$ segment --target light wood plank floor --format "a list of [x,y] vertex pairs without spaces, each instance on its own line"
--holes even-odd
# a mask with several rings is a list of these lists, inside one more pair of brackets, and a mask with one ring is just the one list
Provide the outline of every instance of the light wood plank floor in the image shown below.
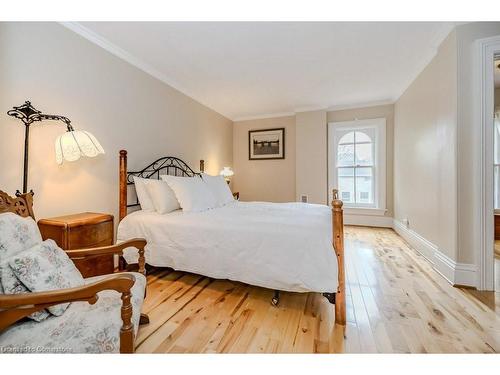
[[345,330],[334,324],[333,306],[319,294],[282,293],[279,309],[270,305],[273,291],[226,280],[214,280],[196,275],[164,269],[156,269],[148,277],[148,293],[143,311],[149,314],[151,323],[140,327],[137,339],[137,352],[141,353],[314,353],[392,353],[438,353],[461,352],[488,353],[500,351],[500,293],[484,293],[452,287],[432,269],[430,265],[392,230],[355,227],[346,227],[347,314],[349,320]]

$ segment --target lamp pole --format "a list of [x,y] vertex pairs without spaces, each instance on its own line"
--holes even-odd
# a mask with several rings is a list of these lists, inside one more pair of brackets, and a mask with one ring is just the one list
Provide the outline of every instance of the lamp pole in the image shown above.
[[[29,124],[25,124],[25,132],[24,153],[24,167],[23,180],[23,194],[26,194],[27,192],[28,169],[29,138],[29,132],[30,128]],[[18,192],[17,190],[16,194],[16,196]]]

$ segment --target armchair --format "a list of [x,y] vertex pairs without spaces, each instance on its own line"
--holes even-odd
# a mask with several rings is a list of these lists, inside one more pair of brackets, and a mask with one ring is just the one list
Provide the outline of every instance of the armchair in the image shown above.
[[[117,254],[121,256],[124,248],[135,247],[139,250],[139,272],[125,272],[85,279],[85,284],[79,287],[40,292],[17,294],[0,294],[0,348],[4,351],[16,352],[21,348],[43,348],[48,351],[95,352],[111,352],[132,353],[134,349],[134,340],[139,324],[148,322],[147,316],[140,314],[146,288],[144,248],[146,244],[145,239],[134,239],[115,245],[97,248],[65,251],[70,259],[79,259],[108,254]],[[33,217],[32,196],[30,193],[13,198],[0,190],[0,213],[11,212],[23,217]],[[62,316],[52,316],[40,322],[31,321],[24,318],[37,311],[66,302],[73,302]],[[0,251],[0,264],[4,261]]]

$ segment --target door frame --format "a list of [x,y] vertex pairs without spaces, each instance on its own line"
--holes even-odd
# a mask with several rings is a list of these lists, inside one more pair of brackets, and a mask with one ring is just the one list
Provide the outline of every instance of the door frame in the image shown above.
[[494,290],[494,178],[493,174],[494,148],[493,138],[494,134],[494,58],[500,54],[500,36],[476,40],[477,62],[477,72],[475,76],[478,92],[477,115],[480,126],[480,176],[479,181],[480,205],[479,209],[480,215],[480,243],[476,261],[478,273],[477,278],[477,289],[482,290]]

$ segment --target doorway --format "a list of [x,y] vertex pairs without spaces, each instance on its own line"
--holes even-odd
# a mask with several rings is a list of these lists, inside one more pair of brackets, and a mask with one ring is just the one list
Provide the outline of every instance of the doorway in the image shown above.
[[[480,167],[477,171],[475,182],[480,190],[477,199],[477,210],[479,214],[478,233],[478,250],[476,259],[477,271],[476,286],[479,291],[494,291],[500,285],[500,265],[495,250],[495,244],[499,248],[500,243],[495,241],[495,220],[500,224],[496,214],[500,214],[500,124],[497,130],[495,115],[497,104],[500,104],[500,94],[495,99],[495,78],[500,61],[500,36],[477,40],[476,45],[478,54],[477,69],[475,77],[477,93],[476,100],[476,105],[479,126],[478,131],[477,145],[479,152]],[[500,240],[500,230],[497,236]]]
[[494,195],[494,245],[493,260],[494,268],[493,272],[494,280],[494,292],[500,292],[500,56],[496,55],[494,61],[494,107],[493,120],[494,134],[493,138],[494,142],[493,166],[494,188],[493,187]]

